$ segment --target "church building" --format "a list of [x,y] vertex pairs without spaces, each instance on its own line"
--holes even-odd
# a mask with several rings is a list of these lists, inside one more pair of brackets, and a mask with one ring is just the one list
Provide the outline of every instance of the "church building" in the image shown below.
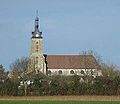
[[29,58],[30,58],[32,65],[28,70],[28,72],[33,72],[38,73],[40,72],[44,74],[49,76],[56,75],[64,75],[68,76],[73,75],[79,75],[81,76],[88,75],[96,77],[96,76],[100,76],[102,75],[101,71],[97,69],[97,62],[94,56],[92,55],[52,55],[44,54],[43,51],[44,44],[43,43],[43,38],[42,33],[39,29],[39,20],[38,15],[35,19],[35,25],[33,33],[32,31],[31,44],[31,50]]

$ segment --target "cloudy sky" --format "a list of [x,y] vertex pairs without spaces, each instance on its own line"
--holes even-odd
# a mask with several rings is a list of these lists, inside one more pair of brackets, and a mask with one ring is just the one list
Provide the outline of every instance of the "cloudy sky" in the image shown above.
[[104,63],[105,62],[111,64],[111,63],[115,64],[120,67],[120,0],[0,0],[0,64],[3,64],[6,69],[9,70],[9,65],[13,62],[18,58],[25,57],[29,56],[30,51],[31,39],[31,33],[34,29],[34,20],[36,15],[35,11],[38,10],[40,19],[40,29],[43,33],[44,43],[44,53],[51,54],[78,54],[84,51],[92,50],[101,56]]

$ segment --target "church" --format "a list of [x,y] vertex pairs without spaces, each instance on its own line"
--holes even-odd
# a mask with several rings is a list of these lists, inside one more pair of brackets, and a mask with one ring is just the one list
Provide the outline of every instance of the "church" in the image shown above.
[[44,46],[42,33],[39,29],[39,20],[38,15],[35,19],[35,25],[33,33],[32,31],[31,44],[31,51],[29,57],[31,61],[32,66],[29,68],[28,69],[29,74],[31,72],[39,73],[40,72],[44,74],[49,76],[56,75],[67,75],[65,76],[77,75],[82,76],[87,75],[94,76],[92,77],[100,76],[102,75],[101,71],[97,69],[97,62],[94,56],[92,55],[60,55],[52,55],[44,54],[43,52],[43,48]]

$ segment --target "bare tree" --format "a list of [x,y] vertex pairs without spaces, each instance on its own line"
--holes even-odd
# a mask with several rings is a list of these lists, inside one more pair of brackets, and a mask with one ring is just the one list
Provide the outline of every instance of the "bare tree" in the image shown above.
[[23,58],[15,60],[15,62],[14,62],[10,65],[10,69],[12,73],[14,78],[16,78],[20,76],[21,75],[23,74],[21,73],[25,73],[27,71],[29,63],[28,65],[29,61],[29,59],[24,57]]

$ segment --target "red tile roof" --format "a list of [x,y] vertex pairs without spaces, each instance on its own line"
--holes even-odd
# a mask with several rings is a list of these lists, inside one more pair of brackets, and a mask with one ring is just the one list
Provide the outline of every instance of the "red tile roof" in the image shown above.
[[97,63],[95,57],[92,55],[47,55],[46,59],[47,63],[48,70],[49,69],[96,69],[97,65]]

